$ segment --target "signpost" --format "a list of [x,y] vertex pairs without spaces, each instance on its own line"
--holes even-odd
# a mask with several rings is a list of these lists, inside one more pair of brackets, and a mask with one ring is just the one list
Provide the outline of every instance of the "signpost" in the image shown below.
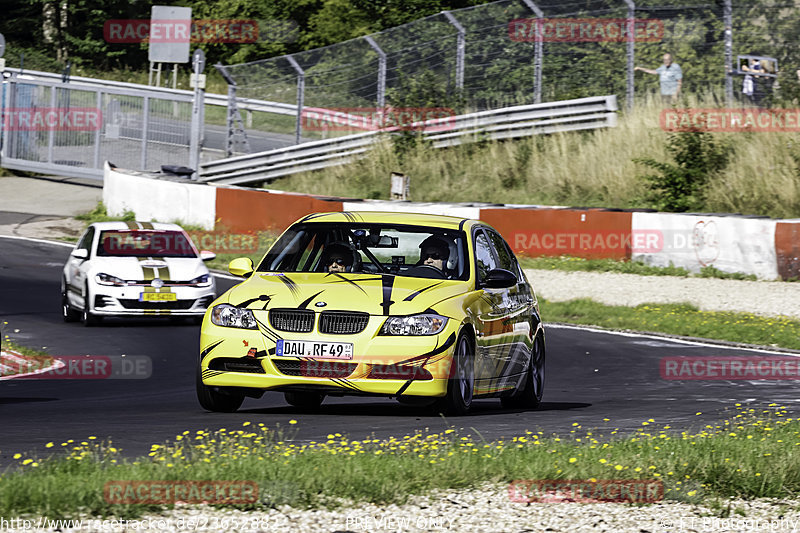
[[190,141],[189,166],[194,170],[193,179],[197,179],[199,167],[200,151],[202,147],[202,141],[201,137],[204,121],[204,101],[205,75],[202,73],[205,67],[206,62],[204,52],[200,49],[196,49],[192,56],[192,64],[191,85],[194,89],[194,96],[192,104],[192,110],[190,136]]
[[149,47],[148,52],[150,64],[149,82],[151,86],[153,73],[156,72],[156,86],[160,86],[161,78],[161,63],[173,63],[173,88],[177,88],[177,64],[189,62],[192,8],[165,6],[152,6],[149,36]]

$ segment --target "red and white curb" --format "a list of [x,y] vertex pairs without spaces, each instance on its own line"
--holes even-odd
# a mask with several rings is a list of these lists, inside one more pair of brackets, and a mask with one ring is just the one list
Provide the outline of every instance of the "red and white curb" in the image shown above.
[[[9,350],[4,350],[0,352],[0,380],[9,380],[22,377],[40,374],[61,368],[65,366],[64,362],[55,358],[52,359],[52,363],[45,367],[37,368],[41,363],[41,359],[29,357]],[[25,368],[36,368],[29,372],[20,372],[19,370]]]

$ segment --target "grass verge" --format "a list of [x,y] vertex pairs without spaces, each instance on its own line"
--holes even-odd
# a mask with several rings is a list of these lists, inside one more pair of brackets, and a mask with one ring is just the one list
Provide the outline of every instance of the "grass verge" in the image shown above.
[[540,309],[547,322],[561,322],[597,326],[615,329],[627,329],[671,334],[794,349],[800,349],[800,321],[784,317],[763,317],[748,313],[734,312],[702,311],[690,304],[668,304],[646,303],[634,307],[605,305],[589,299],[578,299],[562,302],[539,299]]
[[260,485],[259,502],[236,507],[250,510],[289,502],[296,507],[336,506],[337,498],[381,504],[402,503],[410,496],[438,489],[470,488],[487,482],[504,483],[524,479],[658,479],[664,483],[666,499],[698,503],[706,499],[723,498],[785,497],[795,495],[800,487],[800,422],[787,417],[784,408],[757,410],[736,404],[737,415],[716,425],[706,425],[701,431],[675,434],[668,425],[657,428],[655,419],[644,420],[640,429],[623,438],[613,429],[607,435],[575,424],[570,434],[559,437],[524,431],[509,440],[492,442],[447,430],[441,433],[408,435],[401,438],[353,440],[338,433],[328,435],[327,441],[298,444],[288,442],[289,434],[246,422],[240,430],[184,432],[172,442],[153,446],[148,456],[134,460],[123,460],[110,442],[99,442],[94,436],[80,442],[48,443],[68,451],[66,457],[44,459],[15,453],[16,466],[0,474],[0,515],[44,514],[71,517],[79,513],[127,518],[160,508],[156,506],[108,504],[102,494],[106,481],[135,480],[250,480]]
[[577,257],[564,256],[554,257],[523,257],[519,257],[521,266],[525,268],[551,270],[625,273],[641,275],[691,277],[730,279],[756,281],[757,277],[751,274],[724,272],[712,266],[702,267],[700,273],[695,274],[684,268],[675,266],[663,267],[653,266],[637,261],[621,261],[610,259],[588,259]]

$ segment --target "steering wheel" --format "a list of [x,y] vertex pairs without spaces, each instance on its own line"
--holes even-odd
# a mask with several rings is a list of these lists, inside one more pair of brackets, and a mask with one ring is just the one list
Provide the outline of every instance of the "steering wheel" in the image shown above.
[[434,266],[421,264],[423,265],[418,265],[406,271],[405,275],[409,276],[426,278],[445,279],[447,277],[445,273]]

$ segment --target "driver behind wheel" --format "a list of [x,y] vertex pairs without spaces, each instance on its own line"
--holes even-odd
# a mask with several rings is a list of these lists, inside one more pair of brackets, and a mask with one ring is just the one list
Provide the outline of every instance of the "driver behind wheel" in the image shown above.
[[445,265],[450,256],[449,245],[442,239],[435,236],[432,236],[425,239],[420,245],[421,252],[420,259],[420,264],[434,267],[443,272],[445,271]]

